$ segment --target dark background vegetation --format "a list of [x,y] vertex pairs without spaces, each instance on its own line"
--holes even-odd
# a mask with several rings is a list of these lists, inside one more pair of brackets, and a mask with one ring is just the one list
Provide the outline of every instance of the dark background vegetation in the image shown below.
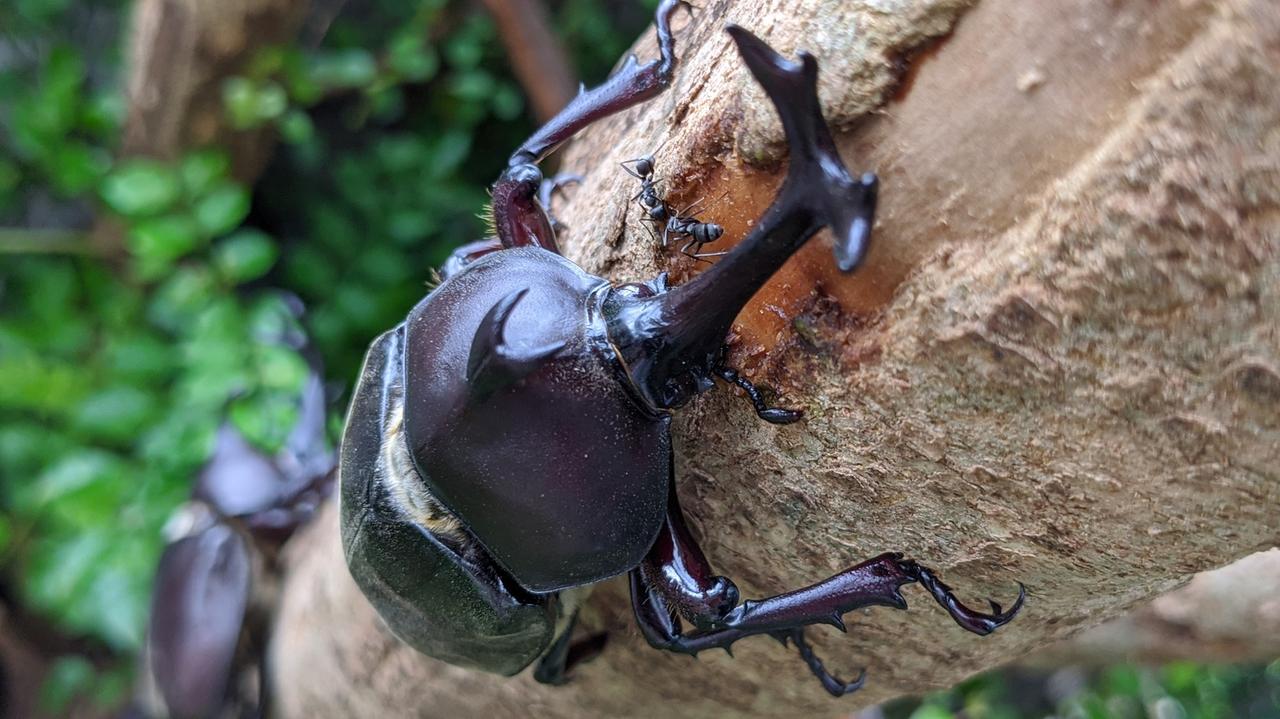
[[[14,0],[0,4],[0,588],[5,632],[19,635],[32,667],[6,667],[10,683],[23,672],[40,677],[41,706],[47,714],[111,712],[128,697],[150,600],[151,575],[164,540],[163,527],[187,496],[192,476],[209,456],[216,428],[227,420],[265,451],[278,449],[292,425],[309,361],[285,339],[303,333],[323,363],[336,439],[346,398],[368,341],[403,318],[452,246],[481,237],[486,188],[534,122],[485,8],[456,0],[356,0],[338,5],[326,32],[304,32],[296,45],[264,49],[221,87],[226,121],[236,129],[268,128],[279,140],[264,172],[250,186],[236,179],[227,147],[199,147],[172,162],[122,157],[118,149],[126,107],[122,87],[127,0]],[[1280,716],[1280,662],[1266,667],[1117,667],[1101,672],[1006,673],[979,678],[951,692],[878,710],[891,717],[1171,717]],[[561,0],[547,6],[576,72],[589,82],[601,79],[647,22],[653,1]],[[99,232],[121,239],[122,255],[100,253]]]

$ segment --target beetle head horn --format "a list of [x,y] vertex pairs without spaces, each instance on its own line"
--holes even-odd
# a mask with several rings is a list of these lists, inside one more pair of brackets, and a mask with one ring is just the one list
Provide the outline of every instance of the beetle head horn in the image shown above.
[[472,342],[467,363],[466,379],[473,392],[482,397],[524,378],[539,367],[548,359],[564,348],[566,342],[558,341],[532,348],[515,348],[505,342],[505,326],[516,306],[529,290],[525,288],[506,295],[492,306],[481,321]]

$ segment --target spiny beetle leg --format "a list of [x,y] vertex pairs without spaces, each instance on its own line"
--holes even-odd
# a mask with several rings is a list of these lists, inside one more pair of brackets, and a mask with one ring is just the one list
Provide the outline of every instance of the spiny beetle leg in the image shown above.
[[736,586],[731,580],[715,574],[701,549],[688,529],[673,481],[670,486],[667,515],[662,529],[639,569],[645,584],[663,596],[664,602],[699,629],[713,629],[738,603],[740,595]]
[[[1025,586],[1010,611],[1002,612],[993,601],[994,614],[986,614],[966,608],[931,571],[897,553],[885,553],[808,587],[761,600],[749,600],[734,608],[712,629],[685,634],[659,591],[648,585],[640,570],[633,570],[631,577],[633,608],[642,633],[653,647],[693,655],[708,649],[726,648],[744,637],[760,634],[796,641],[795,630],[811,624],[828,624],[845,631],[842,615],[859,608],[881,605],[905,610],[908,605],[898,589],[903,585],[915,582],[922,583],[961,627],[978,634],[986,634],[1011,620],[1019,611],[1025,597]],[[802,656],[816,675],[821,664],[802,650]]]
[[821,659],[816,656],[805,637],[803,628],[796,628],[782,635],[794,642],[801,657],[814,675],[818,678],[824,689],[833,696],[838,698],[852,693],[862,688],[865,683],[867,674],[865,669],[861,670],[857,678],[852,681],[847,682],[836,677],[827,671]]
[[964,606],[953,593],[950,587],[940,580],[933,571],[911,560],[904,559],[899,555],[895,555],[902,571],[910,575],[931,593],[935,600],[945,608],[958,625],[970,632],[984,636],[989,634],[1010,621],[1018,614],[1026,598],[1026,587],[1019,582],[1019,595],[1008,611],[1002,611],[1001,605],[992,600],[988,600],[993,612],[989,614],[975,611]]
[[632,55],[618,71],[598,87],[580,92],[565,108],[537,131],[511,156],[508,166],[492,188],[492,202],[495,230],[504,247],[537,246],[558,253],[552,226],[537,198],[543,178],[536,164],[562,143],[593,122],[655,97],[670,85],[676,62],[670,22],[677,8],[689,6],[681,0],[663,0],[655,15],[660,57],[641,66]]
[[803,411],[771,407],[765,402],[759,390],[755,385],[732,369],[721,365],[716,371],[721,378],[740,387],[746,394],[753,406],[759,418],[769,423],[781,425],[793,423],[803,418]]

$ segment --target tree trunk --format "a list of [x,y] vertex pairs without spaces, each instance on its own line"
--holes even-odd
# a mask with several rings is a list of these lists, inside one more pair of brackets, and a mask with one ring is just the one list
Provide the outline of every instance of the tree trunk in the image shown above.
[[[263,49],[287,44],[298,34],[311,4],[309,0],[137,0],[131,10],[131,20],[125,44],[128,60],[126,87],[127,114],[122,134],[120,155],[150,157],[175,162],[184,151],[209,146],[225,148],[230,155],[233,175],[244,184],[251,184],[265,167],[276,139],[273,126],[237,130],[229,123],[223,100],[224,81],[245,71]],[[123,253],[123,230],[117,219],[102,217],[91,233],[92,250],[111,257]]]
[[[806,421],[782,428],[758,422],[743,399],[722,387],[676,414],[677,472],[682,500],[712,562],[751,598],[801,586],[884,550],[900,550],[935,568],[967,599],[1012,600],[1018,579],[1031,591],[1023,616],[989,639],[958,630],[920,589],[906,588],[912,611],[877,609],[848,616],[850,634],[811,630],[818,654],[840,675],[868,667],[868,688],[840,702],[826,697],[792,650],[759,637],[698,661],[651,650],[635,631],[622,581],[599,586],[583,613],[586,630],[610,632],[609,648],[562,689],[459,670],[417,655],[388,635],[345,571],[332,507],[296,545],[271,659],[283,716],[834,716],[893,697],[947,686],[1122,613],[1204,571],[1275,545],[1280,485],[1280,17],[1273,0],[1059,2],[911,0],[740,0],[708,3],[676,37],[681,62],[673,88],[659,99],[583,133],[562,164],[589,175],[559,214],[571,226],[562,246],[589,270],[626,282],[667,269],[681,282],[699,267],[654,245],[629,199],[637,187],[616,165],[664,144],[656,165],[672,203],[707,198],[698,213],[725,226],[727,245],[761,215],[783,175],[781,131],[771,109],[718,29],[729,20],[753,30],[782,51],[810,49],[821,64],[820,93],[849,167],[881,173],[881,216],[868,265],[850,277],[837,274],[826,239],[811,242],[755,299],[735,326],[734,362],[806,413]],[[655,54],[651,35],[637,47],[642,58]]]

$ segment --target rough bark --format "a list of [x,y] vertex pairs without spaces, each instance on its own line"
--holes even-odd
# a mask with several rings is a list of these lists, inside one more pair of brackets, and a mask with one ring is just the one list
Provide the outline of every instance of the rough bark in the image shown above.
[[[742,399],[722,387],[676,415],[680,494],[711,560],[751,597],[796,587],[884,550],[901,550],[934,567],[967,597],[1009,600],[1019,579],[1031,592],[1023,617],[991,638],[977,639],[959,630],[918,590],[907,590],[913,611],[874,610],[849,617],[850,635],[813,630],[817,651],[840,674],[868,667],[869,687],[843,702],[825,696],[793,652],[760,638],[698,661],[651,651],[634,630],[621,582],[602,584],[584,610],[586,629],[610,631],[610,647],[563,689],[461,671],[416,655],[390,638],[346,574],[332,507],[297,545],[272,653],[279,707],[283,716],[833,716],[895,696],[946,686],[1120,614],[1204,571],[1277,544],[1280,449],[1280,16],[1271,0],[1115,1],[1111,2],[742,0],[709,3],[678,36],[683,61],[674,88],[662,98],[583,134],[562,166],[591,172],[560,215],[572,228],[563,246],[589,269],[625,281],[670,268],[677,280],[698,268],[655,247],[628,201],[635,187],[616,164],[667,141],[657,161],[675,202],[707,196],[704,217],[724,224],[731,242],[760,214],[782,177],[778,122],[717,29],[729,20],[751,28],[784,51],[807,47],[821,59],[821,94],[849,166],[881,173],[883,210],[868,265],[849,278],[836,274],[826,241],[813,242],[748,306],[735,329],[734,359],[808,414],[801,424],[778,428],[758,422]],[[651,36],[638,45],[642,57],[654,53]]]

